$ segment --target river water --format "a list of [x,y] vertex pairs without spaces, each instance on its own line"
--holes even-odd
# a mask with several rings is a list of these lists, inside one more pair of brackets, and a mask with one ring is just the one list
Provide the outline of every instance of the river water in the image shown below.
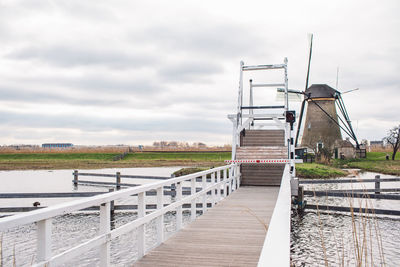
[[[291,255],[294,266],[341,266],[399,266],[400,256],[398,245],[400,241],[400,218],[393,216],[354,213],[354,217],[350,213],[326,212],[319,212],[315,210],[307,210],[302,214],[292,213]],[[304,199],[310,204],[353,207],[356,209],[360,207],[372,207],[382,209],[400,210],[400,200],[353,199],[336,197],[317,197],[309,196]],[[352,184],[345,183],[341,184],[320,184],[316,185],[308,184],[304,185],[305,190],[313,190],[317,191],[347,189],[365,189],[374,188],[374,183],[360,183]],[[354,179],[373,179],[377,173],[365,172],[356,174]],[[381,188],[399,188],[398,182],[386,182],[381,184]],[[386,175],[381,175],[382,178],[394,176]],[[384,193],[388,194],[399,194],[397,193]]]
[[[349,213],[325,213],[309,210],[300,215],[293,213],[291,240],[291,256],[294,266],[350,266],[354,266],[361,260],[364,266],[398,266],[400,258],[397,247],[400,241],[400,218],[384,216],[372,216],[368,219],[358,215],[352,217]],[[72,185],[72,170],[58,170],[54,171],[0,171],[1,192],[91,192],[96,191],[107,192],[109,188],[93,186],[78,186],[77,188]],[[98,212],[78,212],[57,217],[52,221],[53,227],[52,235],[53,243],[52,250],[54,255],[95,236],[99,233],[99,219]],[[13,228],[1,233],[2,245],[1,266],[29,266],[36,260],[36,225],[31,224]],[[131,266],[137,256],[136,237],[136,231],[111,241],[111,260],[112,266]],[[173,168],[145,168],[113,169],[93,170],[84,172],[105,173],[113,174],[120,170],[122,174],[141,175],[169,176],[179,167]],[[0,199],[0,207],[32,206],[33,201],[39,201],[42,206],[51,206],[72,199]],[[99,262],[99,250],[95,249],[84,254],[77,259],[73,260],[64,266],[96,266]],[[372,200],[368,202],[356,200],[352,204],[355,208],[359,205],[387,209],[400,209],[400,202],[395,200]],[[305,185],[305,190],[323,190],[359,188],[373,188],[374,184],[370,183],[365,186],[358,184],[352,184]],[[349,206],[349,199],[340,198],[308,197],[308,203],[326,205]],[[112,227],[117,227],[135,219],[137,213],[117,211],[112,219]],[[164,219],[166,236],[173,234],[175,230],[175,214],[169,212]],[[155,245],[155,223],[151,222],[146,227],[146,239],[147,249]],[[154,180],[122,179],[121,183],[130,183],[141,184],[155,181]],[[358,174],[356,178],[360,179],[375,178],[375,173],[365,172]],[[85,177],[85,180],[107,181],[114,182],[112,178],[103,178]],[[381,183],[382,188],[397,188],[395,183]],[[136,199],[125,201],[121,204],[136,204]],[[184,224],[189,222],[189,213],[184,213]],[[148,203],[154,200],[151,196]],[[167,201],[171,198],[166,195]]]

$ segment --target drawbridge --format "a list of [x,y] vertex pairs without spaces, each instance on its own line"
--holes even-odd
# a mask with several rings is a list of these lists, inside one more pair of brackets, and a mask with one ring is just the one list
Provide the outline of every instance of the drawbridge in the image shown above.
[[[232,160],[226,161],[227,165],[200,172],[103,194],[7,217],[0,219],[0,231],[6,231],[25,225],[33,225],[37,235],[36,252],[32,259],[32,266],[64,266],[79,265],[79,258],[90,252],[97,251],[98,258],[93,261],[93,265],[106,266],[113,266],[117,256],[129,257],[132,266],[290,266],[290,214],[292,193],[297,193],[295,173],[294,145],[293,138],[294,111],[289,111],[287,67],[287,59],[281,64],[248,66],[241,62],[237,110],[237,114],[227,115],[233,124]],[[56,217],[81,211],[93,207],[98,208],[99,226],[95,236],[88,239],[77,236],[71,247],[56,250],[52,233]],[[249,105],[243,105],[243,72],[259,72],[271,70],[282,70],[282,84],[259,84],[250,82]],[[253,106],[253,88],[269,89],[282,87],[285,95],[282,105],[276,106]],[[110,211],[115,201],[135,201],[136,215],[123,224],[111,227]],[[116,246],[111,243],[121,237],[134,233],[134,239],[127,245],[134,246],[136,252],[131,255],[120,255]],[[175,233],[171,236],[166,236],[167,220],[173,213]],[[167,195],[166,188],[175,188],[176,196],[167,200]],[[154,235],[149,238],[150,229]]]

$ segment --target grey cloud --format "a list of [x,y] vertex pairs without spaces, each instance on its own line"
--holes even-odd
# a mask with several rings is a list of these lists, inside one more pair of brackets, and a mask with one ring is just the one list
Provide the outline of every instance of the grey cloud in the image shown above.
[[100,65],[116,68],[136,68],[146,66],[150,64],[154,64],[157,60],[149,54],[127,53],[121,52],[117,50],[98,50],[89,47],[85,48],[76,48],[81,44],[77,44],[74,46],[56,46],[42,47],[32,46],[17,50],[8,54],[7,57],[12,59],[23,60],[38,60],[55,66],[66,67]]
[[76,128],[85,131],[93,132],[111,130],[134,131],[152,132],[161,131],[190,132],[200,132],[205,133],[209,132],[226,134],[230,132],[230,128],[226,127],[227,122],[223,122],[216,120],[212,120],[205,118],[192,119],[186,118],[181,119],[173,118],[155,118],[151,120],[147,119],[142,119],[128,120],[116,117],[111,120],[94,117],[85,116],[84,114],[79,115],[79,119],[76,115],[59,115],[55,116],[47,114],[25,114],[0,111],[0,124],[12,127],[33,127],[37,129],[44,128]]
[[3,101],[13,101],[21,103],[55,103],[75,105],[89,105],[94,106],[115,105],[128,104],[122,97],[121,100],[109,99],[102,97],[90,96],[92,97],[75,97],[63,94],[58,94],[54,91],[50,92],[33,91],[12,86],[0,85],[1,99]]
[[150,94],[163,90],[160,86],[156,84],[149,79],[141,79],[123,80],[120,78],[108,78],[101,75],[87,75],[87,76],[78,78],[64,79],[54,79],[53,82],[61,86],[72,87],[78,89],[85,89],[89,91],[104,92],[112,94],[119,93],[129,93],[133,95],[140,94],[152,95]]
[[210,75],[218,74],[223,72],[223,68],[221,64],[219,64],[209,61],[210,62],[204,61],[189,61],[178,62],[173,64],[166,64],[159,68],[159,74],[163,80],[171,81],[188,82],[194,83],[199,82],[211,82]]
[[219,58],[232,57],[236,57],[245,54],[261,54],[265,57],[265,51],[259,50],[266,45],[264,41],[247,28],[242,27],[238,24],[218,23],[207,21],[200,21],[196,22],[192,22],[187,25],[181,25],[172,27],[162,26],[154,26],[147,29],[142,33],[133,34],[132,39],[136,40],[138,38],[146,40],[163,48],[166,47],[176,53],[183,52],[201,53],[199,56],[208,55]]

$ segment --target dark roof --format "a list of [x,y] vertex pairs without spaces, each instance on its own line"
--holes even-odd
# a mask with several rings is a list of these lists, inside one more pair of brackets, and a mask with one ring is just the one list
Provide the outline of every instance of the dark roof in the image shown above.
[[337,91],[331,87],[325,84],[313,84],[305,91],[306,95],[310,97],[307,98],[335,98],[335,93],[336,95]]

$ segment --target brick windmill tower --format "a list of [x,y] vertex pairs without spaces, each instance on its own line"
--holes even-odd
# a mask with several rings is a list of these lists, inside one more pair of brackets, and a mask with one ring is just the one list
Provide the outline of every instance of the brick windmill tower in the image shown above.
[[307,101],[307,108],[302,139],[301,140],[301,146],[313,148],[320,147],[333,147],[336,142],[343,139],[342,137],[339,124],[335,123],[338,119],[335,102],[337,98],[337,91],[326,84],[314,84],[305,90],[305,101]]

